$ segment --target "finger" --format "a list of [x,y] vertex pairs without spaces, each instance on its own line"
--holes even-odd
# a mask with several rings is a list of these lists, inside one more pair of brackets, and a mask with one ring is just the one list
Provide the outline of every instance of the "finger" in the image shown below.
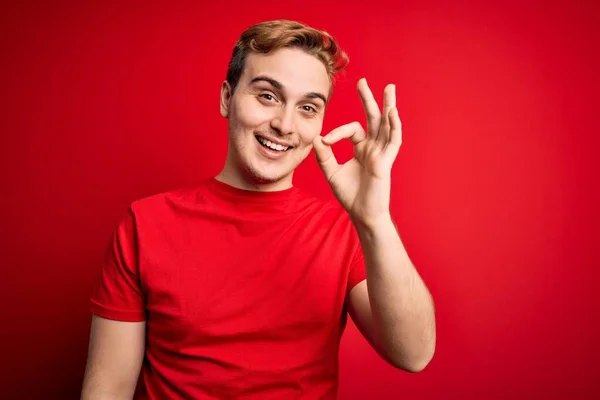
[[384,150],[384,154],[386,154],[394,158],[395,158],[398,153],[402,143],[402,125],[397,108],[395,107],[388,112],[390,124],[390,138],[388,143]]
[[323,137],[317,135],[313,141],[313,146],[318,163],[324,174],[327,180],[331,179],[330,178],[340,167],[335,156],[331,147],[323,142]]
[[385,87],[384,92],[384,107],[382,116],[382,120],[378,134],[376,138],[377,142],[382,146],[386,146],[390,139],[390,110],[396,107],[395,85],[390,84]]
[[384,102],[383,107],[389,109],[396,107],[396,89],[394,84],[389,84],[385,87],[384,92]]
[[366,117],[367,123],[367,132],[371,135],[376,136],[378,131],[381,119],[381,112],[379,107],[365,78],[363,78],[358,81],[357,87],[361,100]]
[[355,145],[361,142],[366,139],[366,134],[363,128],[359,122],[351,122],[353,123],[346,124],[336,128],[323,137],[323,142],[330,146],[338,142],[343,139],[350,139],[354,145]]

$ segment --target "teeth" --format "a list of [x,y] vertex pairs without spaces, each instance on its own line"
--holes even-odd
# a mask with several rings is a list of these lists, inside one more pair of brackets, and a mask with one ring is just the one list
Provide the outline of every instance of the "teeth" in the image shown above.
[[266,139],[265,139],[258,137],[259,142],[264,145],[274,150],[279,151],[284,151],[288,149],[289,147],[290,146],[285,146],[278,144],[272,142]]

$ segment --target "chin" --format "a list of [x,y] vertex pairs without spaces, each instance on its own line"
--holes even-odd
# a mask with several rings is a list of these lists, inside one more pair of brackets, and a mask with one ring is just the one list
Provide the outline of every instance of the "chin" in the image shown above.
[[254,168],[251,166],[247,166],[246,169],[247,174],[255,183],[260,184],[269,184],[276,183],[288,177],[291,173],[284,171],[267,170],[263,168]]

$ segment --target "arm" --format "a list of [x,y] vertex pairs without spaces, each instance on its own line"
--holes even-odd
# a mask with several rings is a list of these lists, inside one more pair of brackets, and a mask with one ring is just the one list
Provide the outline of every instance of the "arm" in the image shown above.
[[412,264],[391,219],[382,221],[379,225],[371,227],[361,227],[357,229],[365,259],[367,279],[354,287],[348,295],[349,312],[357,327],[377,352],[389,363],[398,368],[411,372],[419,372],[429,363],[434,354],[436,338],[434,308],[432,297],[418,273]]
[[125,322],[110,320],[93,315],[92,322],[88,358],[83,384],[81,400],[96,400],[131,399],[134,394],[144,356],[146,322]]
[[[405,370],[414,372],[422,370],[432,358],[435,346],[435,327],[433,302],[427,289],[410,261],[392,221],[390,210],[391,171],[402,142],[402,129],[396,105],[395,85],[387,85],[384,91],[383,113],[380,109],[365,79],[361,79],[357,85],[367,119],[367,131],[357,122],[338,127],[323,137],[317,135],[313,143],[318,162],[337,199],[348,213],[356,229],[364,256],[367,280],[352,289],[348,295],[349,311],[357,326],[380,355],[393,365]],[[343,139],[349,139],[354,145],[354,158],[340,165],[333,154],[332,145]]]

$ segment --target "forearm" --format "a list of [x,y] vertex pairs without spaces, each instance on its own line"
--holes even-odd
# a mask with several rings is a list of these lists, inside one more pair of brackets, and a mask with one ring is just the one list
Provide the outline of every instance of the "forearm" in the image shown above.
[[366,263],[367,285],[373,320],[373,330],[380,348],[394,364],[407,370],[419,371],[429,362],[433,355],[435,347],[435,323],[434,306],[430,293],[417,271],[412,264],[390,216],[371,226],[356,225]]
[[81,396],[81,400],[121,400],[132,399],[134,393],[130,390],[107,390],[97,386],[95,387],[84,387]]
[[136,382],[126,381],[117,382],[115,378],[105,379],[100,378],[105,374],[101,374],[100,371],[93,371],[96,373],[90,374],[86,373],[83,384],[81,396],[81,400],[119,400],[132,399],[135,391]]

